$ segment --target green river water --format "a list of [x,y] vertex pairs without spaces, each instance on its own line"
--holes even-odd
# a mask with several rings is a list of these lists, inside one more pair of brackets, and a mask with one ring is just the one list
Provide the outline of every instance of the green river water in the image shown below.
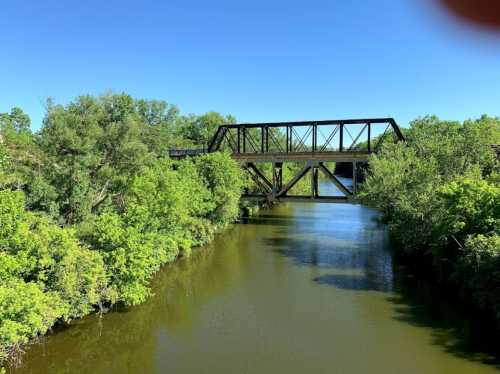
[[235,224],[208,246],[194,251],[192,256],[164,268],[154,280],[154,295],[143,305],[106,314],[101,318],[95,315],[74,322],[68,327],[51,335],[29,348],[17,373],[283,373],[441,373],[498,373],[500,368],[498,361],[486,351],[492,344],[481,329],[462,315],[457,306],[450,303],[428,284],[411,278],[393,262],[386,227],[376,223],[377,211],[359,205],[298,203],[280,205],[242,223]]

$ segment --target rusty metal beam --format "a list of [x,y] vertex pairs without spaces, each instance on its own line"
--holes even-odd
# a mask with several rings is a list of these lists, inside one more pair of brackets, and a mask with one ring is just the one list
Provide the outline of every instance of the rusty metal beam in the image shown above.
[[[312,201],[316,203],[347,203],[351,202],[347,197],[343,196],[319,196],[311,198],[311,196],[297,195],[292,196],[284,196],[277,199],[277,201],[282,202],[310,202]],[[251,194],[249,195],[244,195],[240,198],[245,201],[268,201],[267,196]]]
[[348,197],[352,197],[353,193],[349,191],[347,187],[343,185],[339,179],[332,173],[330,171],[323,163],[319,163],[319,168],[327,178],[329,178],[344,195]]
[[272,191],[273,187],[273,185],[266,177],[256,166],[255,164],[251,163],[247,163],[246,166],[247,168],[252,170],[265,185]]
[[288,183],[288,184],[279,191],[276,195],[278,198],[287,194],[287,193],[311,168],[311,165],[307,165],[299,171]]

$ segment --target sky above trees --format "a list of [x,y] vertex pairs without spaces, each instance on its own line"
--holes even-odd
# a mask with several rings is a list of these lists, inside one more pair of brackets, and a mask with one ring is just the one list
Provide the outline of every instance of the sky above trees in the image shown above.
[[443,118],[461,120],[483,114],[499,115],[500,89],[500,36],[463,27],[430,1],[405,0],[338,1],[257,1],[247,2],[219,0],[209,2],[189,0],[185,1],[45,1],[26,0],[5,2],[0,13],[1,42],[0,75],[0,112],[6,112],[16,105],[22,108],[31,116],[34,129],[39,128],[45,112],[44,103],[49,96],[64,104],[80,94],[98,94],[109,90],[129,93],[137,97],[162,99],[178,105],[183,112],[205,112],[211,110],[233,115],[241,122],[340,118],[344,117],[393,116],[403,126],[418,115],[435,114]]

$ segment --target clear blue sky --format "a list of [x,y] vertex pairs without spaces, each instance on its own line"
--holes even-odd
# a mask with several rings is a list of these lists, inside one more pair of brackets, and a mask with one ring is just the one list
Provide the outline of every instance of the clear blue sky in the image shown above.
[[129,93],[136,97],[162,99],[178,105],[183,113],[198,113],[214,110],[235,115],[239,122],[320,119],[375,116],[393,116],[403,125],[419,115],[436,114],[445,119],[462,119],[476,117],[483,113],[500,115],[500,38],[460,27],[456,22],[426,0],[304,1],[238,0],[193,1],[112,1],[8,0],[2,3],[0,18],[0,113],[20,105],[32,118],[34,128],[38,128],[44,115],[44,100],[50,96],[60,103],[66,103],[80,94],[98,94],[109,90]]

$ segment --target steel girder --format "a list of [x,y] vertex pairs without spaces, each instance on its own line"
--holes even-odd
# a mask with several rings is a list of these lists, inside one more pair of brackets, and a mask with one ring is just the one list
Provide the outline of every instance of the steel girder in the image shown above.
[[[357,161],[353,162],[353,172],[352,185],[350,188],[338,177],[322,162],[309,161],[301,168],[285,184],[283,180],[283,162],[272,162],[271,173],[272,178],[268,178],[262,170],[253,162],[244,162],[242,166],[248,173],[254,182],[256,190],[252,192],[247,191],[242,195],[242,199],[247,200],[264,200],[270,203],[282,201],[307,201],[330,202],[352,202],[355,196],[357,188],[356,167]],[[319,185],[319,173],[324,175],[325,179],[333,183],[341,194],[340,196],[333,195],[321,195]],[[298,182],[309,177],[310,179],[310,189],[308,194],[302,195],[294,195],[289,193]]]

